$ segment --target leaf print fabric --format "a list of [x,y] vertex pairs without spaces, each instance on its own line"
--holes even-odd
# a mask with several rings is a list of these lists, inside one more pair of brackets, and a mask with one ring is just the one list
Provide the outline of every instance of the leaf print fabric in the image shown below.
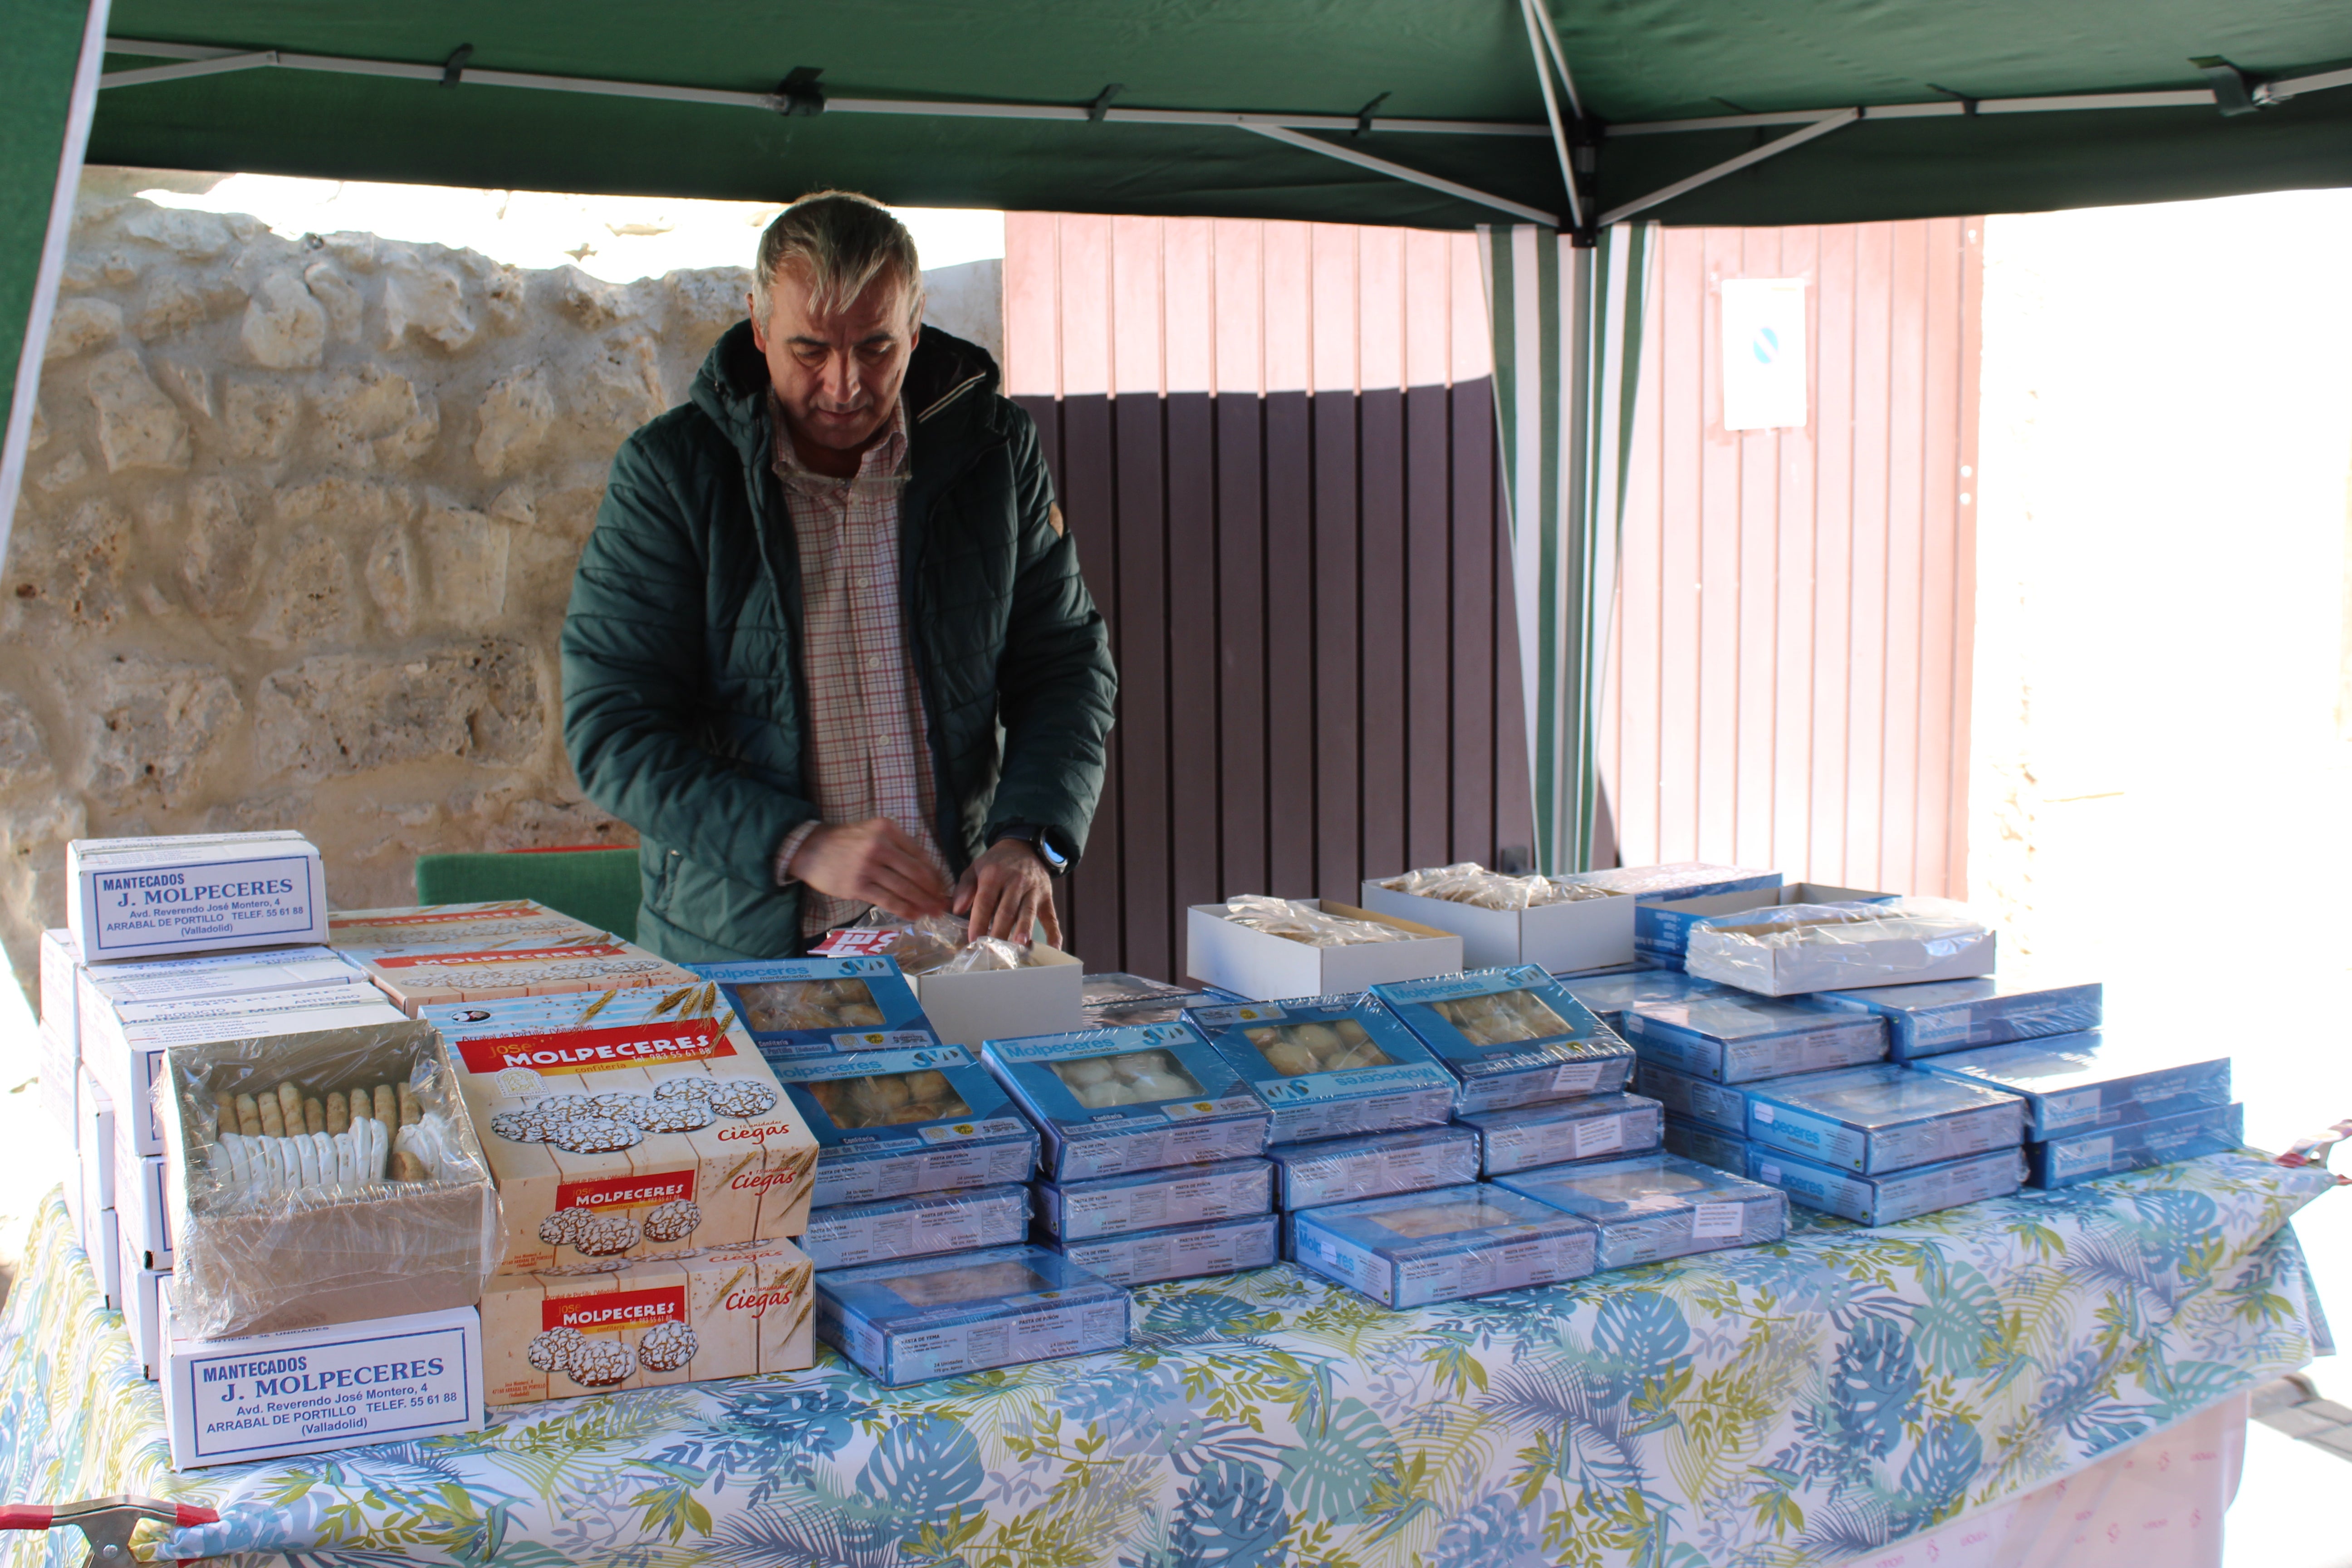
[[[299,1552],[307,1563],[786,1565],[790,1568],[1806,1568],[1859,1557],[1977,1507],[2022,1494],[2330,1349],[2289,1218],[2331,1178],[2226,1154],[2045,1194],[2027,1193],[1874,1230],[1801,1215],[1784,1243],[1604,1274],[1573,1283],[1397,1313],[1284,1267],[1140,1290],[1129,1349],[885,1391],[829,1353],[815,1371],[506,1408],[485,1433],[178,1476],[169,1473],[155,1387],[140,1381],[117,1315],[101,1310],[61,1205],[47,1206],[0,1329],[0,1496],[58,1502],[124,1490],[209,1503],[221,1523],[152,1536],[157,1556]],[[78,1537],[12,1536],[17,1562],[79,1563]]]

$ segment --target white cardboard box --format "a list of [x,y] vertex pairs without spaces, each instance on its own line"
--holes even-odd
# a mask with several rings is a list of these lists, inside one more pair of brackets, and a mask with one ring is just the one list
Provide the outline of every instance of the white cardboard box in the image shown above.
[[78,1211],[84,1214],[115,1207],[116,1147],[121,1136],[112,1096],[85,1070],[80,1073],[77,1094],[79,1115],[76,1142],[78,1179],[81,1187]]
[[1362,883],[1361,899],[1365,909],[1458,934],[1463,941],[1463,967],[1472,969],[1534,964],[1556,973],[1630,963],[1633,961],[1636,899],[1622,894],[1521,910],[1493,910],[1460,902],[1396,891],[1369,879]]
[[110,1208],[86,1213],[82,1242],[97,1280],[104,1306],[110,1310],[121,1310],[123,1277],[117,1212]]
[[36,1026],[37,1058],[39,1078],[38,1094],[41,1109],[64,1139],[68,1149],[79,1147],[79,1081],[80,1070],[77,1056],[62,1034],[45,1020]]
[[1806,882],[1788,884],[1776,889],[1751,889],[1679,900],[1640,902],[1635,917],[1634,942],[1638,962],[1651,965],[1683,971],[1691,927],[1697,919],[1753,910],[1795,905],[1879,900],[1894,896],[1887,893]]
[[163,1397],[174,1468],[183,1470],[474,1430],[483,1422],[481,1340],[478,1312],[470,1307],[237,1339],[192,1342],[173,1332],[169,1289],[162,1296]]
[[1224,918],[1224,904],[1192,905],[1188,911],[1187,971],[1193,978],[1255,1000],[1356,994],[1376,983],[1423,979],[1464,970],[1464,938],[1399,916],[1313,900],[1297,901],[1335,915],[1391,926],[1407,933],[1407,940],[1328,948],[1310,946],[1242,926]]
[[38,1004],[40,1022],[58,1030],[69,1049],[78,1049],[76,974],[78,963],[69,931],[62,928],[43,931],[37,947]]
[[1072,955],[1039,942],[1031,951],[1044,962],[1019,969],[909,976],[925,1015],[942,1041],[975,1048],[986,1040],[1017,1038],[1074,1031],[1083,1027],[1083,965]]
[[119,1307],[124,1315],[126,1331],[140,1359],[142,1376],[152,1383],[160,1378],[160,1289],[173,1276],[167,1271],[142,1268],[135,1257],[124,1256],[119,1264],[124,1294]]
[[166,1156],[136,1156],[128,1153],[123,1141],[117,1141],[113,1188],[124,1250],[129,1263],[140,1268],[167,1271],[174,1267],[172,1221],[166,1199]]
[[75,840],[68,845],[68,921],[77,954],[84,963],[324,941],[327,934],[327,899],[320,851],[298,835],[268,833],[172,840],[151,838]]

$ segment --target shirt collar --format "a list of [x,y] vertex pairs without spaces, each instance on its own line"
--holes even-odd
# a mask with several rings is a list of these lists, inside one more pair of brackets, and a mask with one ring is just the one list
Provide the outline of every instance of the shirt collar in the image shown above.
[[880,439],[863,450],[857,475],[846,479],[819,473],[804,465],[793,440],[782,405],[771,387],[766,397],[772,429],[772,465],[778,477],[788,484],[805,489],[837,489],[845,486],[861,488],[872,485],[900,485],[908,477],[908,444],[903,400],[895,402]]

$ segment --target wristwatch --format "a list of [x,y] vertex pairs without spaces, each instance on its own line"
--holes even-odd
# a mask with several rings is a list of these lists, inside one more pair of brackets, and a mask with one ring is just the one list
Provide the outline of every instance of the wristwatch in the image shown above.
[[1036,853],[1051,875],[1058,878],[1066,874],[1071,863],[1071,857],[1057,845],[1058,833],[1051,827],[1027,824],[1010,824],[999,830],[991,845],[1010,839],[1027,843]]

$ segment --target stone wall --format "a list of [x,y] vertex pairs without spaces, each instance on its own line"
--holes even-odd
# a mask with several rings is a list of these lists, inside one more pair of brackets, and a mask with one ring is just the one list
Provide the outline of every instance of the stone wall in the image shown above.
[[291,826],[307,829],[326,854],[331,898],[341,908],[411,901],[413,858],[425,852],[634,840],[583,798],[560,745],[556,640],[577,552],[593,519],[611,452],[632,428],[679,400],[715,336],[740,316],[748,273],[717,268],[614,287],[572,269],[526,273],[468,253],[349,234],[284,240],[250,219],[182,211],[85,191],[43,375],[23,495],[0,584],[0,942],[27,984],[36,932],[63,919],[62,848],[70,837]]

